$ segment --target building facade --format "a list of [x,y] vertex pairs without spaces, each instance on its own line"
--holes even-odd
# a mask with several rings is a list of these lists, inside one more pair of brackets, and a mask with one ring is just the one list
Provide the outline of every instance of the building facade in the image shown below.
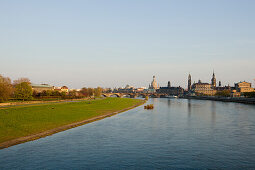
[[57,91],[61,93],[62,92],[68,93],[69,91],[68,87],[67,86],[64,86],[60,87],[54,87],[54,91]]
[[47,84],[31,84],[32,88],[33,91],[37,93],[42,93],[43,91],[52,90],[54,89],[53,86],[51,86]]
[[191,76],[189,73],[188,80],[188,89],[189,95],[207,95],[212,96],[216,94],[217,93],[216,86],[216,77],[214,71],[213,72],[212,78],[211,80],[211,84],[207,83],[202,83],[202,81],[200,80],[196,83],[194,82],[191,86]]
[[235,83],[235,89],[236,91],[241,93],[248,92],[254,92],[255,91],[254,88],[251,87],[251,83],[250,83],[243,81],[244,82]]
[[171,84],[169,80],[167,86],[168,87],[160,87],[160,88],[156,90],[156,92],[162,94],[166,94],[170,96],[182,96],[184,94],[184,90],[183,88],[179,86],[180,87],[171,87]]
[[192,86],[192,90],[195,94],[200,95],[207,95],[212,96],[216,94],[217,90],[213,89],[211,84],[207,83],[202,83],[200,80],[198,83],[194,83]]
[[154,90],[158,89],[158,84],[157,84],[155,76],[153,76],[153,80],[149,86],[149,89],[156,89]]

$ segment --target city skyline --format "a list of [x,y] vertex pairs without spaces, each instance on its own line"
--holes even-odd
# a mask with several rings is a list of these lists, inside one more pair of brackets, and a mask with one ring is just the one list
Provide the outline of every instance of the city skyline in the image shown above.
[[254,87],[255,42],[254,23],[255,12],[253,8],[255,2],[250,0],[240,1],[233,0],[230,4],[228,0],[216,1],[165,1],[119,1],[112,0],[108,1],[76,1],[72,3],[67,1],[43,1],[39,2],[27,1],[0,1],[0,53],[1,59],[0,66],[2,75],[9,77],[13,80],[23,77],[27,77],[34,83],[46,83],[58,86],[65,85],[72,88],[103,86],[101,87],[120,87],[129,84],[138,87],[147,86],[150,82],[154,74],[160,86],[166,86],[169,80],[173,86],[179,86],[187,88],[187,79],[189,72],[192,77],[192,83],[200,79],[204,82],[210,82],[213,68],[215,72],[217,81],[221,81],[223,86],[241,81],[251,82]]
[[[212,79],[208,78],[209,77],[205,78],[209,81],[204,80],[200,78],[196,80],[194,79],[190,73],[189,73],[186,81],[186,85],[182,86],[175,84],[177,83],[172,83],[175,81],[173,80],[168,80],[167,82],[163,83],[160,84],[156,76],[154,74],[152,77],[153,81],[156,81],[157,85],[156,84],[157,88],[169,86],[169,82],[171,87],[181,87],[185,89],[185,90],[189,90],[188,85],[190,83],[191,83],[190,85],[201,82],[202,83],[207,83],[212,84]],[[251,86],[252,88],[255,83],[254,83],[244,80],[237,81],[232,84],[228,83],[229,84],[223,83],[222,84],[222,80],[217,79],[217,77],[214,71],[214,69],[211,76],[211,78],[216,78],[215,81],[215,85],[220,87],[229,86],[235,86],[236,83],[242,82],[246,82],[251,83]],[[53,87],[62,87],[60,86],[67,87],[59,82],[56,84],[51,84],[43,82],[39,83],[36,83],[32,81],[27,77],[20,77],[16,79],[11,79],[11,82],[15,83],[14,82],[21,79],[26,79],[30,80],[31,83],[36,85],[49,85]],[[102,86],[98,86],[96,87],[108,88],[113,88],[111,89],[120,88],[124,88],[127,86],[133,87],[136,88],[146,88],[148,89],[152,87],[151,81],[148,86],[148,84],[146,85],[136,86],[133,84],[129,84],[129,83],[121,85],[121,86],[110,87]],[[96,88],[92,86],[83,86],[76,88],[75,88],[68,86],[71,89],[80,89],[84,87],[85,87]],[[255,82],[255,79],[252,80]],[[8,78],[10,78],[9,76]]]

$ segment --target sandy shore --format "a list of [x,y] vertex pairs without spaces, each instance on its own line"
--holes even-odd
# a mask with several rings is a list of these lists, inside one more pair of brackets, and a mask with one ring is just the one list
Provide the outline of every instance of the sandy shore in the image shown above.
[[63,131],[86,124],[92,122],[103,119],[104,118],[109,117],[122,112],[132,109],[141,105],[145,103],[147,101],[143,100],[141,103],[135,105],[118,111],[106,114],[89,119],[73,123],[56,128],[39,133],[23,137],[0,143],[0,149],[2,149],[15,145],[26,142],[39,139],[40,138],[47,136]]

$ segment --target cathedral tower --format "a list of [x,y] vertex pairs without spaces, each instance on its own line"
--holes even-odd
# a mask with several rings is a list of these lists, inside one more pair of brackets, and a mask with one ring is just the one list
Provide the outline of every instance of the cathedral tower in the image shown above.
[[188,91],[192,90],[191,89],[191,75],[189,73],[188,80]]

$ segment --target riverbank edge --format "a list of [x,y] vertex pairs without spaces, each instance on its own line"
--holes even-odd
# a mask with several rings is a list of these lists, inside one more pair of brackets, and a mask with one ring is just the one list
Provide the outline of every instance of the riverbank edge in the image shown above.
[[60,132],[73,128],[80,126],[96,121],[109,117],[110,117],[119,113],[121,113],[132,109],[142,105],[146,103],[148,101],[144,100],[141,100],[141,102],[137,104],[127,108],[117,111],[98,116],[88,119],[82,121],[76,122],[62,126],[52,129],[46,131],[31,135],[27,136],[21,137],[7,141],[0,143],[0,149],[4,149],[15,145],[31,141],[35,140],[48,136],[52,135],[56,133]]
[[223,97],[219,97],[203,96],[187,96],[183,98],[188,99],[204,100],[212,100],[214,101],[229,102],[241,103],[246,104],[253,104],[254,106],[255,102],[255,98],[233,98]]
[[0,108],[5,108],[18,106],[33,105],[48,104],[63,103],[77,101],[81,101],[92,100],[94,99],[88,98],[84,98],[80,99],[64,99],[58,100],[42,101],[39,100],[35,101],[24,101],[14,102],[0,103]]

